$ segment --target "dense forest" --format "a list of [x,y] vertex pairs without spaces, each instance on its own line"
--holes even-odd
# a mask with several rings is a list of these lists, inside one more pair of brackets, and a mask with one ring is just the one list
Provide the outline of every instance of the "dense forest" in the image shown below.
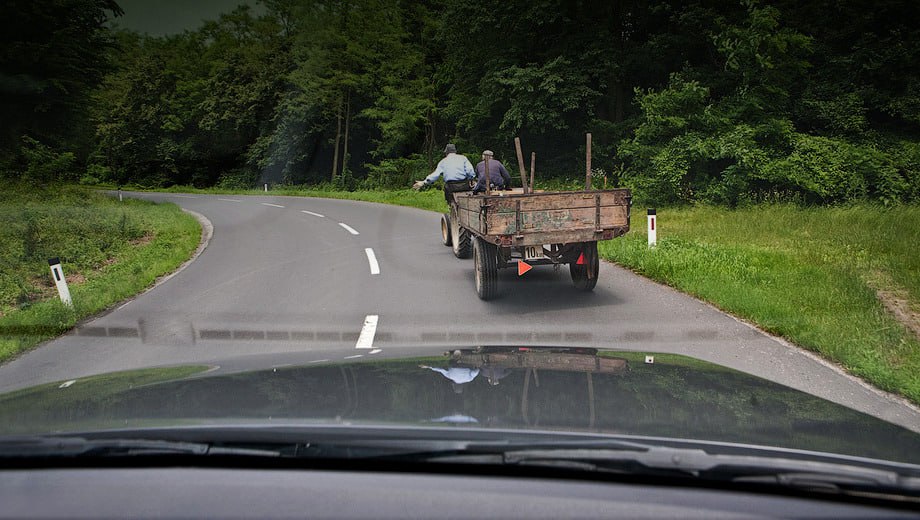
[[262,184],[325,184],[343,189],[405,187],[431,169],[448,141],[473,159],[485,147],[513,166],[512,138],[521,136],[526,153],[538,152],[538,176],[571,180],[584,175],[584,132],[592,132],[595,174],[608,184],[632,187],[640,200],[659,203],[706,202],[731,205],[762,201],[833,203],[867,199],[890,203],[920,201],[920,3],[910,0],[733,1],[485,0],[264,0],[257,10],[244,5],[179,35],[152,37],[110,27],[122,10],[114,0],[5,1],[0,22],[0,168],[3,176],[41,183],[58,181],[163,187],[173,185],[250,187]]

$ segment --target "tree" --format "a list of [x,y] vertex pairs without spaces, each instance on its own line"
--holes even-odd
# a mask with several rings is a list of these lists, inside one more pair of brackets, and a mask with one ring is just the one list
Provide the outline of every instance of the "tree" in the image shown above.
[[109,15],[118,16],[123,12],[113,0],[53,0],[38,2],[27,0],[12,0],[4,2],[0,20],[0,120],[4,122],[0,136],[0,151],[4,158],[17,158],[22,136],[26,135],[55,148],[86,148],[91,134],[85,119],[85,106],[90,92],[109,70],[108,51],[114,41],[106,25]]

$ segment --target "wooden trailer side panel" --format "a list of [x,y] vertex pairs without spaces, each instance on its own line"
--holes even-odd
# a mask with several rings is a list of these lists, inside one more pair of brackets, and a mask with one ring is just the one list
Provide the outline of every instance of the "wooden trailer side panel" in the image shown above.
[[459,224],[487,238],[503,235],[515,235],[515,245],[598,240],[597,234],[603,231],[613,231],[614,237],[625,233],[629,225],[629,190],[607,190],[599,191],[543,193],[503,196],[457,196]]

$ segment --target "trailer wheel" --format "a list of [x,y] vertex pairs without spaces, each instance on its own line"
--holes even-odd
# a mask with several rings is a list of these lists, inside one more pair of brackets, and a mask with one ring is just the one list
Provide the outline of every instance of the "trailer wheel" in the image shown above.
[[473,253],[475,268],[475,284],[477,293],[480,299],[484,300],[488,300],[492,299],[498,295],[498,251],[496,246],[487,242],[479,237],[475,237],[473,247]]
[[452,246],[452,240],[450,219],[450,215],[446,213],[441,216],[441,229],[442,241],[443,245],[448,246]]
[[582,266],[574,262],[569,264],[570,268],[570,273],[575,287],[580,290],[588,292],[594,289],[597,282],[599,271],[599,262],[597,248],[597,242],[584,242],[582,250],[585,262]]
[[453,251],[455,256],[458,258],[463,259],[469,258],[471,253],[471,236],[468,230],[461,228],[455,219],[451,219],[450,224]]

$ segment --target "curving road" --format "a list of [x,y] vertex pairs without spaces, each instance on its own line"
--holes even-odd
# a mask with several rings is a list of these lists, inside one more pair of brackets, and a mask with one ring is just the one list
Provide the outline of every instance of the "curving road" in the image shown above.
[[573,289],[567,268],[538,267],[519,278],[512,268],[500,273],[501,298],[486,303],[479,300],[474,292],[472,261],[455,259],[450,248],[440,245],[438,214],[409,208],[341,200],[263,196],[221,196],[133,193],[131,197],[170,202],[205,216],[213,224],[213,236],[204,252],[184,270],[137,298],[0,367],[0,392],[108,371],[187,363],[218,363],[224,371],[264,365],[266,358],[279,365],[402,354],[417,346],[532,345],[572,345],[688,355],[761,376],[920,431],[920,411],[904,401],[871,388],[812,355],[769,336],[697,300],[604,262],[595,292],[584,294]]

